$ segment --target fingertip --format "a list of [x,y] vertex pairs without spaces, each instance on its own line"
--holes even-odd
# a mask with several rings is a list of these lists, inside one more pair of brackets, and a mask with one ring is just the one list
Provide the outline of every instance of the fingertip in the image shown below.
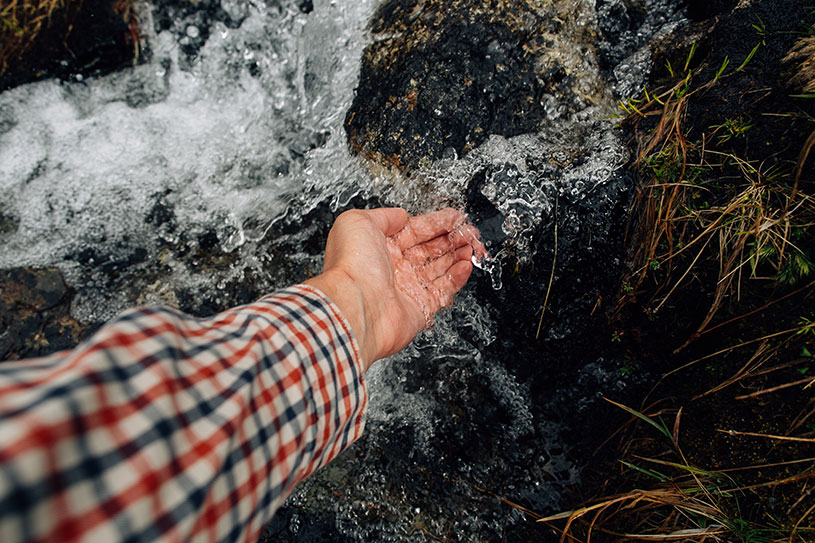
[[464,212],[458,209],[450,207],[445,207],[437,212],[452,216],[461,217],[462,219],[466,219],[466,216]]
[[485,246],[480,240],[476,240],[472,246],[475,255],[478,260],[481,260],[489,256],[489,254]]

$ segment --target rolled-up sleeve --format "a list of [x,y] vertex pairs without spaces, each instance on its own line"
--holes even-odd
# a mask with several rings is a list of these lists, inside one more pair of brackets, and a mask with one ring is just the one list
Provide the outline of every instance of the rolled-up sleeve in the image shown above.
[[0,541],[106,541],[186,541],[225,542],[253,541],[298,482],[335,457],[362,435],[367,398],[358,346],[347,321],[323,292],[300,284],[207,319],[196,319],[168,308],[143,308],[127,311],[74,350],[39,359],[0,363]]

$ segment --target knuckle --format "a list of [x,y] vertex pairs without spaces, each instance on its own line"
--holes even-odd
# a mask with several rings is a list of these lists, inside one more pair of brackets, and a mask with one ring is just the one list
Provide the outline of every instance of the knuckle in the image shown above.
[[356,222],[367,219],[364,211],[356,209],[352,209],[343,212],[337,217],[336,222]]

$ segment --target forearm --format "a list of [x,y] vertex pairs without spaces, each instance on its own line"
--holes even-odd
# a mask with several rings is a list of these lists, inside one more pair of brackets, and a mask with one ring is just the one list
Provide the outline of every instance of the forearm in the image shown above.
[[289,289],[206,320],[195,320],[170,310],[139,310],[127,313],[73,352],[46,359],[0,364],[0,540],[119,540],[131,537],[143,541],[213,539],[227,541],[252,540],[299,480],[329,461],[361,435],[366,398],[361,361],[351,330],[335,306],[309,287]]

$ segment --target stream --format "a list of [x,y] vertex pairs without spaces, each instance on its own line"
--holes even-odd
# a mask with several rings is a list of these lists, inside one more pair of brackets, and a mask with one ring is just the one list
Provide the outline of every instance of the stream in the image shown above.
[[[299,487],[261,536],[264,541],[333,542],[482,541],[529,540],[542,533],[529,516],[499,500],[498,495],[541,514],[557,512],[566,489],[580,482],[580,463],[574,452],[573,419],[588,416],[600,396],[631,385],[614,362],[593,349],[592,333],[606,333],[594,311],[619,274],[623,219],[634,181],[625,168],[629,155],[616,120],[616,99],[635,95],[651,69],[648,42],[684,24],[680,0],[544,0],[536,2],[564,16],[552,56],[573,67],[573,98],[566,102],[556,93],[546,95],[538,130],[509,137],[493,134],[461,157],[455,151],[420,165],[407,176],[351,153],[344,124],[358,87],[362,52],[379,38],[367,27],[381,0],[199,0],[157,0],[138,9],[146,47],[142,63],[107,75],[29,83],[0,94],[0,268],[57,266],[74,292],[71,315],[82,323],[101,323],[134,304],[169,304],[198,315],[210,314],[320,273],[322,248],[333,217],[347,208],[397,204],[416,214],[448,205],[466,210],[481,231],[491,254],[449,308],[404,351],[373,366],[367,375],[370,403],[365,434],[350,450]],[[594,39],[577,58],[575,39]]]

